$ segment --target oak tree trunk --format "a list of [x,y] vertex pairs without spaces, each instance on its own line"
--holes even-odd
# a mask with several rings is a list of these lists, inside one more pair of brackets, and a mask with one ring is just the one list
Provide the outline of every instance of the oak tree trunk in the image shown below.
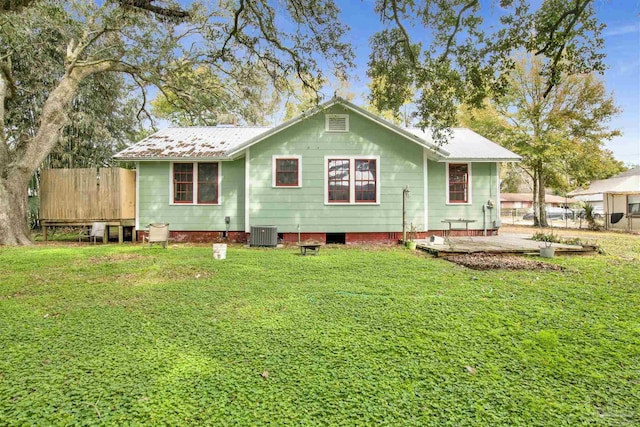
[[541,167],[537,174],[538,178],[538,188],[539,196],[538,194],[539,210],[539,227],[548,227],[547,215],[546,210],[546,185],[543,172]]
[[533,214],[534,222],[533,226],[539,226],[539,209],[538,190],[537,192],[538,186],[538,178],[537,170],[534,169],[532,183],[533,183],[532,202]]
[[0,178],[0,245],[29,245],[31,241],[27,218],[28,214],[28,193],[27,193],[29,177],[26,178],[18,176],[11,176],[6,179]]
[[[68,120],[67,111],[70,104],[77,91],[79,83],[91,73],[107,71],[110,64],[102,63],[98,65],[73,69],[63,76],[56,87],[51,93],[43,105],[38,131],[35,136],[20,141],[10,148],[4,136],[0,136],[0,245],[25,245],[31,243],[30,235],[28,227],[28,184],[31,177],[60,139],[61,133]],[[4,119],[4,111],[0,111],[0,119]],[[6,86],[0,84],[0,89],[6,90]]]

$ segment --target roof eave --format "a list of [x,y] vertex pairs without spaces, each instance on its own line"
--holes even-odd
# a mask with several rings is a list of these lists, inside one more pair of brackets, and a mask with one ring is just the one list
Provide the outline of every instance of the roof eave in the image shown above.
[[195,157],[190,156],[188,157],[179,157],[175,156],[163,157],[156,156],[152,157],[115,157],[114,155],[113,159],[120,161],[192,161],[224,161],[235,160],[227,156],[223,157],[215,157],[201,156]]
[[512,163],[520,162],[522,158],[495,157],[497,158],[472,158],[458,157],[456,158],[450,157],[446,158],[442,158],[439,162],[458,162],[489,163],[498,162],[503,163],[514,162]]

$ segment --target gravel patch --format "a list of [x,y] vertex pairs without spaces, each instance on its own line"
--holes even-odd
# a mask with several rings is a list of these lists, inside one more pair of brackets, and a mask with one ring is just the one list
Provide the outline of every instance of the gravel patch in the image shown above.
[[476,270],[490,270],[494,269],[513,270],[535,270],[558,271],[564,270],[564,267],[558,265],[526,258],[522,256],[504,255],[495,255],[483,253],[476,253],[472,254],[467,254],[455,255],[444,258],[451,262]]

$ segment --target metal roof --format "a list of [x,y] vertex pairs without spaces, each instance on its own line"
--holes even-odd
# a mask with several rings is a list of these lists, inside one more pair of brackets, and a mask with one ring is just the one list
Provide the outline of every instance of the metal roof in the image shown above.
[[118,153],[113,157],[123,160],[157,160],[194,158],[203,159],[224,159],[228,157],[227,153],[234,149],[239,145],[271,129],[271,127],[240,127],[221,126],[217,127],[203,127],[171,128],[163,129]]
[[[469,129],[463,128],[452,128],[452,133],[447,142],[442,147],[449,153],[441,159],[448,162],[455,161],[473,161],[477,162],[498,161],[512,162],[521,160],[520,156]],[[436,144],[429,129],[424,130],[417,128],[407,128],[406,130],[412,133],[430,144]]]
[[640,168],[634,168],[608,179],[593,181],[587,189],[581,189],[572,191],[569,195],[573,196],[605,193],[616,194],[640,194]]
[[440,146],[434,142],[430,132],[412,128],[401,128],[341,98],[334,98],[325,103],[275,127],[237,127],[231,126],[172,128],[164,129],[117,153],[114,157],[120,160],[164,160],[197,159],[215,159],[224,160],[238,157],[247,148],[295,124],[336,104],[344,105],[354,112],[383,126],[410,141],[429,149],[430,157],[440,161],[520,161],[520,156],[468,129],[455,128],[447,144]]

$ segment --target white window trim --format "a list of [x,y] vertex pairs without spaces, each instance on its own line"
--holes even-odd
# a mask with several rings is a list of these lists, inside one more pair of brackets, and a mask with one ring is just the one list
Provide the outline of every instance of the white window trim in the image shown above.
[[[222,205],[222,162],[218,161],[184,162],[177,161],[175,162],[170,162],[169,185],[169,205],[174,206],[217,206]],[[217,174],[218,192],[217,203],[197,203],[198,181],[198,163],[218,163],[218,176]],[[193,163],[193,180],[194,184],[193,193],[193,198],[191,203],[174,203],[174,185],[173,181],[174,173],[174,163]]]
[[[332,133],[342,133],[349,132],[349,115],[347,114],[325,114],[325,132]],[[344,118],[345,120],[345,129],[343,130],[330,130],[329,127],[329,122],[331,118]]]
[[[272,155],[272,187],[280,189],[297,188],[302,188],[302,159],[300,155]],[[298,185],[294,186],[286,186],[284,185],[278,186],[276,182],[276,161],[279,159],[297,159],[298,163],[298,171],[297,169],[298,177]]]
[[424,209],[423,214],[423,230],[429,230],[429,188],[428,165],[429,160],[428,157],[428,149],[424,147],[423,152],[423,186],[424,190],[423,199],[423,205]]
[[[363,155],[357,155],[345,156],[337,154],[337,155],[324,156],[324,204],[327,206],[371,206],[380,205],[380,173],[381,165],[379,156]],[[350,190],[349,194],[350,200],[349,202],[329,202],[328,197],[328,160],[349,160],[350,164],[350,175],[349,180],[350,186]],[[355,202],[355,173],[352,172],[355,171],[355,160],[376,160],[376,202]]]
[[135,197],[135,229],[140,231],[140,162],[136,162],[136,173],[135,192],[136,190]]
[[[473,205],[472,196],[472,190],[473,186],[472,175],[472,163],[466,162],[446,162],[445,172],[446,182],[445,189],[446,205],[457,206]],[[467,187],[468,195],[466,203],[454,202],[450,202],[449,183],[449,175],[450,177],[449,168],[449,164],[466,164],[468,171],[468,189]]]

